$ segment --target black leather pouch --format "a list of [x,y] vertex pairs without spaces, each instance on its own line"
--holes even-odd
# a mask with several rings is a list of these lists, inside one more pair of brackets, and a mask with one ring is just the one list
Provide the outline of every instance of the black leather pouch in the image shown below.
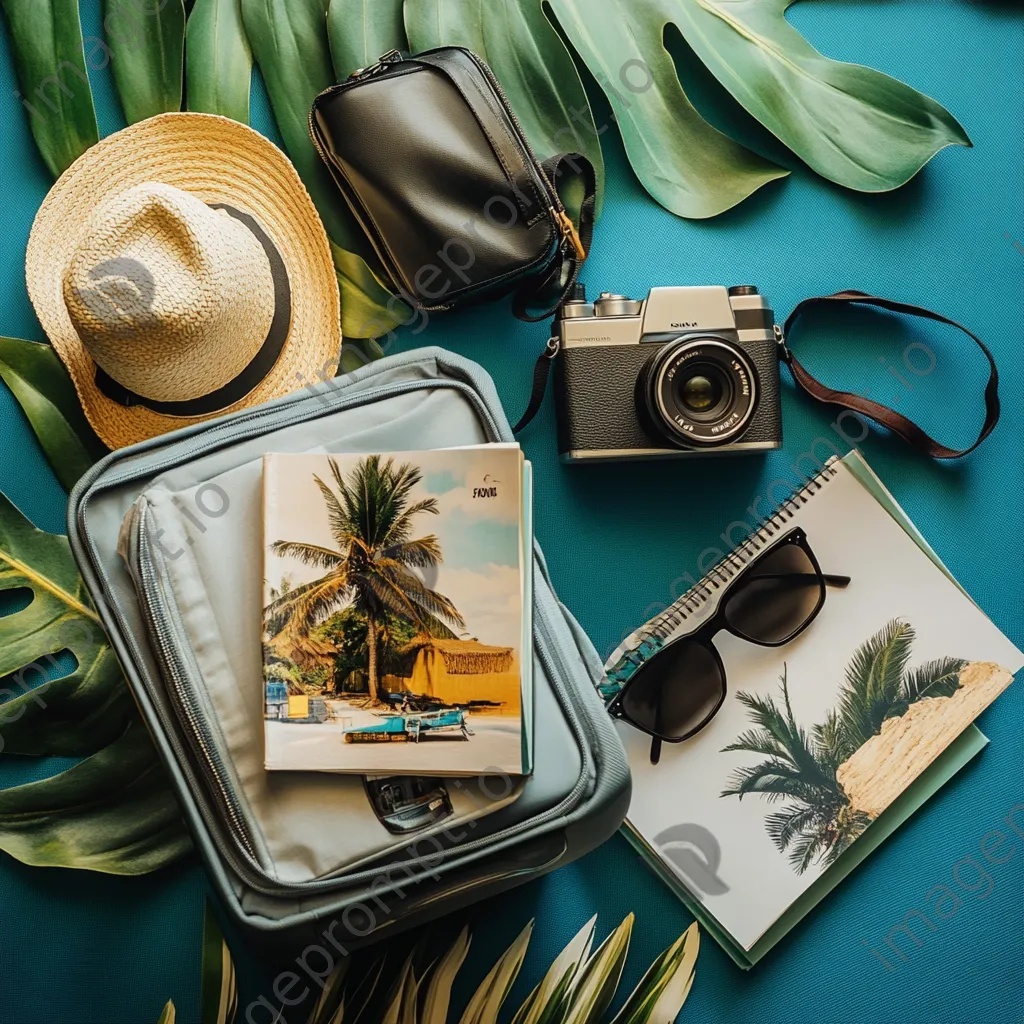
[[[310,115],[310,133],[338,188],[374,246],[397,291],[418,307],[434,310],[514,293],[513,311],[523,320],[545,319],[575,282],[592,232],[595,190],[593,166],[580,154],[560,154],[541,164],[536,158],[493,73],[479,57],[464,48],[444,47],[407,57],[395,50],[316,97]],[[577,228],[566,212],[554,183],[565,175],[583,177],[585,197]]]

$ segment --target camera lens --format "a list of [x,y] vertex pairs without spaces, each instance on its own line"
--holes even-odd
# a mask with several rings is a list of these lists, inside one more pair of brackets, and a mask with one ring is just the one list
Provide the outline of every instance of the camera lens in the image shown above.
[[667,343],[647,362],[638,378],[638,410],[644,424],[650,432],[676,447],[710,447],[730,443],[746,428],[757,407],[757,381],[755,369],[743,349],[721,338],[697,337]]
[[679,396],[683,405],[692,412],[704,412],[715,405],[721,400],[722,390],[720,384],[701,374],[695,374],[686,378],[679,387]]

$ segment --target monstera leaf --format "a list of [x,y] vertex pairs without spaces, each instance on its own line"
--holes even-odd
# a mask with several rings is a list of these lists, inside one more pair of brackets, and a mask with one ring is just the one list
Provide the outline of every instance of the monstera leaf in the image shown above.
[[80,155],[99,138],[96,118],[86,65],[82,32],[77,0],[0,0],[10,30],[12,55],[20,89],[19,97],[28,113],[28,122],[39,151],[50,172],[57,177]]
[[104,0],[104,25],[107,44],[110,49],[110,66],[127,121],[131,124],[164,112],[180,110],[182,102],[184,47],[186,21],[183,0],[153,0],[148,4],[132,0]]
[[[74,564],[67,538],[36,529],[5,496],[0,495],[0,588],[9,602],[28,593],[29,604],[0,618],[0,697],[0,748],[5,754],[74,756],[85,758],[74,767],[50,778],[0,791],[0,847],[26,863],[86,868],[113,873],[134,874],[152,870],[181,856],[190,845],[172,793],[147,733],[138,717],[120,668]],[[54,679],[69,658],[75,661],[74,671]]]
[[643,186],[662,206],[685,218],[708,218],[733,207],[763,185],[789,172],[752,152],[711,126],[697,111],[684,92],[663,39],[666,24],[676,18],[676,6],[688,0],[650,0],[640,5],[627,0],[548,0],[558,22],[606,94],[615,115],[630,164]]
[[22,408],[60,483],[69,491],[81,475],[108,451],[92,431],[81,409],[75,389],[62,363],[50,345],[0,336],[0,375]]
[[819,174],[850,188],[869,192],[890,190],[906,182],[941,149],[950,145],[971,146],[971,142],[957,120],[937,102],[897,80],[868,67],[828,59],[812,47],[802,35],[786,21],[785,12],[795,0],[671,0],[672,18],[700,59],[743,106]]
[[249,120],[252,55],[242,21],[240,0],[197,0],[188,18],[186,33],[186,94],[188,110],[222,115],[247,124]]
[[818,173],[848,187],[868,191],[893,189],[908,180],[938,151],[951,144],[971,145],[959,123],[938,103],[900,82],[873,69],[826,59],[784,18],[793,0],[649,0],[640,6],[624,0],[549,0],[558,21],[603,86],[616,113],[630,161],[643,184],[659,202],[683,216],[710,216],[728,207],[765,181],[786,173],[758,159],[719,134],[698,115],[683,92],[663,40],[666,25],[675,24],[697,56],[739,102]]
[[130,723],[122,736],[73,767],[50,778],[0,791],[0,848],[28,865],[84,869],[119,875],[137,875],[157,870],[187,853],[191,845],[177,805],[144,726],[137,719]]

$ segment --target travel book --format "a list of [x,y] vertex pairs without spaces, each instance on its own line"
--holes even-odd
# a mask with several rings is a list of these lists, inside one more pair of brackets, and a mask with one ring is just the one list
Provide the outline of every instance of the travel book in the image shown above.
[[607,661],[607,695],[613,694],[645,661],[674,640],[689,634],[713,613],[729,581],[763,549],[793,528],[802,528],[823,572],[852,578],[845,589],[830,588],[818,617],[793,642],[774,648],[757,646],[723,631],[713,639],[726,668],[727,692],[722,708],[704,729],[679,744],[664,743],[658,765],[650,764],[651,739],[622,721],[617,723],[635,781],[624,834],[741,968],[750,968],[847,874],[988,743],[973,721],[1005,688],[1024,663],[1023,655],[970,600],[857,451],[840,460],[835,459],[674,605],[633,633]]
[[516,444],[417,452],[350,454],[267,454],[264,459],[264,601],[265,767],[269,770],[316,770],[374,775],[528,775],[532,767],[532,471]]

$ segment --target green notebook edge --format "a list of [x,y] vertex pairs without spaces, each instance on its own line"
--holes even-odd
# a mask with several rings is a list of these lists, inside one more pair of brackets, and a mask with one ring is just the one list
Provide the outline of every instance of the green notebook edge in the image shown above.
[[[665,865],[662,859],[626,821],[620,831],[649,867],[675,894],[699,923],[741,969],[750,970],[852,871],[987,746],[989,739],[973,723],[952,742],[864,833],[835,864],[805,890],[748,950],[736,943]],[[955,586],[963,592],[962,587],[858,451],[854,449],[841,460],[846,467]]]

